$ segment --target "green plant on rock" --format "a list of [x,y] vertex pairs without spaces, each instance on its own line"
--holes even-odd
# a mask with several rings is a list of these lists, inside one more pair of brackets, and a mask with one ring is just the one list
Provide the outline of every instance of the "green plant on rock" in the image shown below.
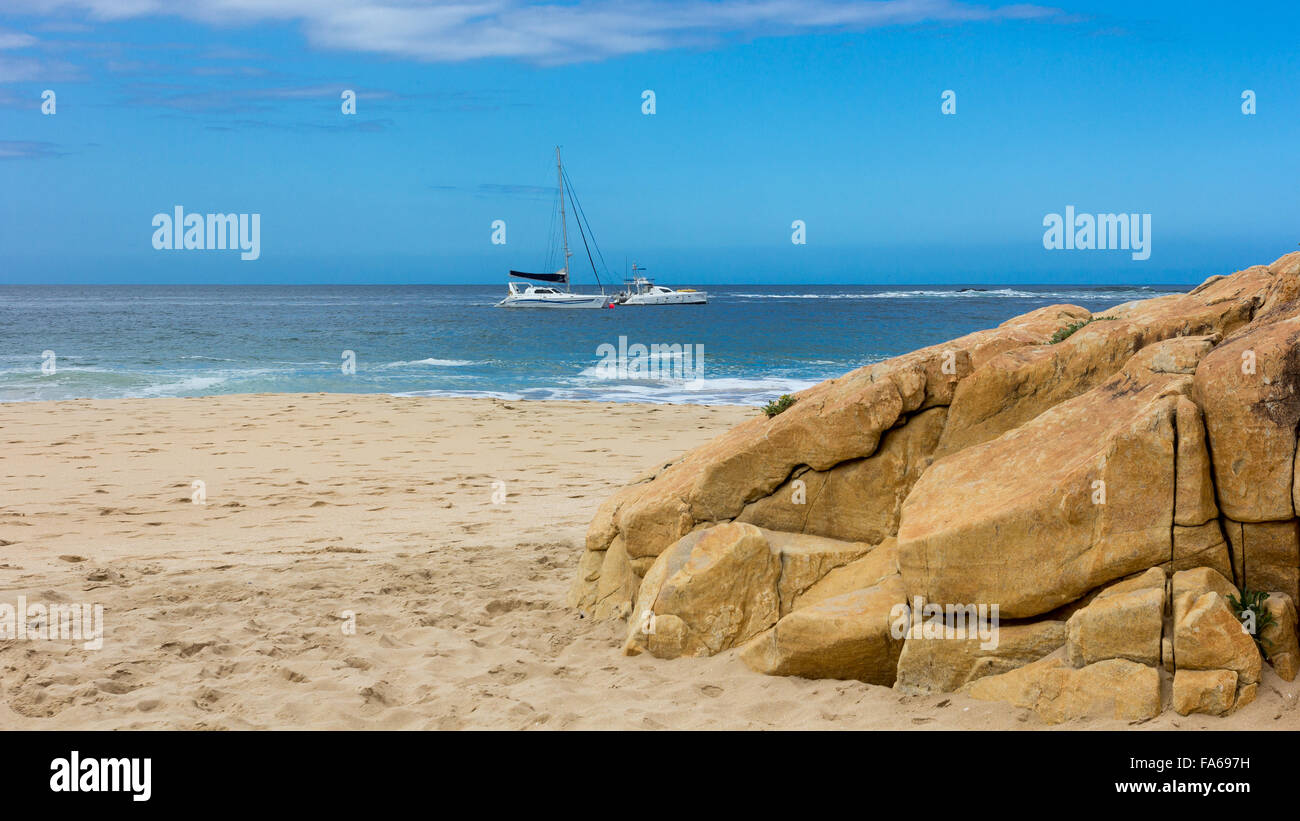
[[1102,316],[1098,317],[1092,317],[1087,320],[1073,323],[1057,330],[1051,337],[1049,344],[1056,344],[1066,339],[1085,326],[1097,321],[1112,321],[1116,318],[1112,316]]
[[795,404],[796,398],[787,394],[783,394],[777,399],[766,404],[762,409],[765,414],[770,418],[776,416]]
[[1267,592],[1243,589],[1241,599],[1229,594],[1227,598],[1235,616],[1241,621],[1247,632],[1252,635],[1262,654],[1267,655],[1266,641],[1261,636],[1265,631],[1276,624],[1274,616],[1265,608],[1264,603],[1268,596]]

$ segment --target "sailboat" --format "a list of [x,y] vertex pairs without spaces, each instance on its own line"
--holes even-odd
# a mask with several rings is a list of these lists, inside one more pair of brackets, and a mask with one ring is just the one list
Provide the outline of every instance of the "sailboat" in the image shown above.
[[583,216],[564,174],[559,146],[556,146],[556,155],[563,262],[563,267],[552,273],[534,273],[510,270],[510,277],[564,285],[564,290],[550,286],[508,282],[508,295],[495,306],[509,308],[535,308],[594,309],[615,307],[614,299],[604,293],[603,286],[600,294],[575,293],[569,290],[571,253],[568,246],[567,217],[565,206],[566,191],[573,206],[574,213],[593,271],[599,284],[599,278],[587,239],[590,226],[583,230]]

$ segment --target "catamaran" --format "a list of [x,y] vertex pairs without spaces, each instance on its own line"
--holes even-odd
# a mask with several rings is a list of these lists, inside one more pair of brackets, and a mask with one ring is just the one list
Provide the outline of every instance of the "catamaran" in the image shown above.
[[645,270],[634,263],[632,266],[633,278],[625,281],[628,287],[627,291],[622,296],[620,304],[637,306],[684,304],[706,304],[708,300],[707,292],[690,289],[675,290],[661,285],[657,285],[650,279],[639,274]]
[[584,230],[585,216],[582,212],[563,169],[559,146],[556,151],[559,211],[563,259],[563,266],[553,273],[534,273],[510,270],[510,277],[564,285],[564,290],[548,286],[508,282],[508,294],[495,307],[518,308],[539,308],[594,309],[615,307],[615,300],[604,293],[603,283],[599,294],[575,293],[569,290],[570,258],[574,255],[569,251],[565,202],[567,192],[593,272],[599,285],[600,281],[587,239],[590,228],[589,223]]

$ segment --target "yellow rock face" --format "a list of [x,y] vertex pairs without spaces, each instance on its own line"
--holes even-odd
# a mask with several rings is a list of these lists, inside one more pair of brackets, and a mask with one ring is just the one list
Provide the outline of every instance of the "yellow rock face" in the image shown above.
[[1174,633],[1174,658],[1178,670],[1234,670],[1241,686],[1259,682],[1262,661],[1254,640],[1245,630],[1222,597],[1216,592],[1208,592],[1198,597],[1187,607],[1185,598],[1181,603],[1186,609],[1175,616]]
[[1178,445],[1176,457],[1175,525],[1187,527],[1203,526],[1214,521],[1219,512],[1215,499],[1215,492],[1202,415],[1195,403],[1185,397],[1180,397],[1177,401],[1175,412]]
[[795,598],[792,610],[804,607],[847,593],[876,586],[887,577],[898,575],[898,558],[897,541],[891,536],[866,555],[829,571],[826,575]]
[[680,540],[656,559],[643,581],[629,623],[625,652],[632,654],[647,651],[662,657],[711,655],[743,643],[772,625],[793,606],[794,599],[833,569],[865,555],[873,546],[803,535],[769,532],[748,524],[730,523],[700,531]]
[[1031,623],[999,626],[997,646],[993,648],[983,647],[980,639],[925,638],[923,629],[915,628],[909,631],[899,658],[896,689],[909,694],[952,692],[971,682],[984,677],[1008,672],[1045,657],[1063,646],[1066,640],[1066,622],[1053,620],[1045,620]]
[[1221,716],[1235,706],[1238,676],[1233,670],[1207,670],[1203,671],[1182,669],[1175,674],[1173,684],[1173,708],[1181,715],[1199,713]]
[[1185,526],[1175,525],[1173,529],[1173,550],[1172,559],[1165,568],[1172,572],[1203,567],[1213,569],[1229,579],[1234,575],[1227,541],[1218,520],[1213,519],[1203,524],[1195,526]]
[[902,585],[898,576],[890,576],[875,586],[835,596],[795,610],[778,621],[774,627],[756,638],[741,650],[740,657],[753,670],[772,675],[787,675],[815,678],[854,679],[886,686],[893,685],[903,640],[892,635],[892,610],[904,602]]
[[[1176,295],[1127,304],[1094,315],[1096,320],[1055,345],[1019,348],[995,358],[958,386],[950,413],[951,417],[940,443],[938,455],[943,456],[995,438],[1027,422],[1052,407],[1087,392],[1119,371],[1134,354],[1155,342],[1176,337],[1224,335],[1246,324],[1255,305],[1253,291],[1263,286],[1267,273],[1258,276],[1255,288],[1239,294],[1241,283],[1234,278],[1210,285],[1199,293]],[[1195,366],[1176,365],[1174,360],[1158,360],[1155,366],[1170,373],[1180,369],[1191,375]]]
[[[1171,560],[1175,472],[1175,411],[1191,377],[1151,372],[1140,356],[1115,377],[1089,392],[1061,404],[999,438],[940,459],[920,479],[904,504],[899,532],[900,567],[909,596],[918,595],[932,602],[997,603],[1006,619],[1035,616],[1072,601],[1109,582]],[[1162,346],[1183,346],[1182,340],[1150,346],[1143,353]]]
[[1279,522],[1246,522],[1224,521],[1235,561],[1234,574],[1243,587],[1251,590],[1284,592],[1295,600],[1300,597],[1300,528],[1296,519]]
[[[1272,263],[1209,279],[1189,293],[1129,303],[1094,314],[1076,306],[1052,305],[989,329],[851,372],[798,394],[796,404],[774,418],[756,417],[688,454],[663,460],[601,505],[590,526],[569,601],[594,616],[628,619],[627,651],[669,658],[737,650],[744,663],[764,673],[861,680],[913,693],[967,689],[973,696],[1021,705],[1053,723],[1091,715],[1136,720],[1160,712],[1160,666],[1174,674],[1175,709],[1221,715],[1250,703],[1259,688],[1262,658],[1226,602],[1241,589],[1271,591],[1267,606],[1277,623],[1261,637],[1275,670],[1288,680],[1300,673],[1295,604],[1300,598],[1300,474],[1295,469],[1300,421],[1300,252]],[[997,647],[979,638],[928,637],[924,628],[897,626],[896,610],[902,606],[999,607]],[[1053,344],[1053,332],[1094,319]]]
[[[936,430],[903,435],[898,452],[885,452],[881,465],[863,465],[854,470],[849,463],[873,456],[884,434],[903,418],[936,428],[947,411],[926,415],[926,409],[949,406],[957,384],[993,356],[1013,348],[1039,344],[1087,312],[1074,306],[1048,306],[994,328],[868,366],[799,393],[793,407],[770,419],[759,415],[690,453],[652,469],[600,506],[587,532],[586,550],[607,555],[592,578],[595,559],[585,559],[568,601],[598,617],[626,616],[641,580],[635,570],[696,529],[742,516],[747,507],[774,494],[799,468],[827,474],[844,463],[837,477],[828,476],[816,495],[829,494],[815,512],[782,510],[780,499],[756,506],[749,518],[788,530],[799,516],[808,516],[808,532],[849,540],[892,534],[898,501],[914,479]],[[882,500],[863,503],[857,481],[869,481]],[[844,507],[866,504],[858,514]],[[818,476],[805,481],[811,490]]]
[[1265,609],[1273,616],[1274,624],[1260,632],[1268,660],[1278,675],[1286,681],[1294,681],[1300,669],[1300,642],[1297,638],[1297,611],[1293,601],[1289,595],[1282,593],[1271,593],[1265,603]]
[[876,452],[870,457],[842,463],[829,471],[803,471],[784,483],[771,494],[747,505],[737,519],[770,529],[828,536],[841,539],[877,543],[896,534],[902,503],[921,474],[928,466],[947,414],[946,408],[935,408],[915,414],[904,426],[885,432]]
[[1226,600],[1228,596],[1239,596],[1239,591],[1224,573],[1208,567],[1201,567],[1174,573],[1171,579],[1171,593],[1175,606],[1175,620],[1180,619],[1184,611],[1205,593],[1216,592]]
[[1001,701],[1034,711],[1043,721],[1054,724],[1085,717],[1137,720],[1155,717],[1161,710],[1160,681],[1156,668],[1121,659],[1112,659],[1076,669],[1068,664],[1060,652],[1011,672],[980,679],[967,686],[966,691],[974,698],[990,701]]
[[1158,586],[1141,588],[1098,598],[1071,616],[1068,623],[1067,656],[1072,666],[1079,667],[1108,659],[1122,658],[1152,666],[1159,666],[1161,662],[1161,643],[1165,597],[1163,574],[1156,570]]
[[1295,515],[1294,463],[1296,451],[1296,429],[1300,413],[1300,316],[1261,326],[1254,324],[1238,335],[1227,339],[1208,355],[1196,372],[1193,396],[1205,415],[1219,503],[1225,516],[1239,522],[1259,522],[1292,519]]

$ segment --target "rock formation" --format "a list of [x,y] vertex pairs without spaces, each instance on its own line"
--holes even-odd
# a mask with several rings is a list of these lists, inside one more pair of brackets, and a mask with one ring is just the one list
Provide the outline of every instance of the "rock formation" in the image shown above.
[[[627,618],[626,652],[669,658],[732,651],[751,668],[769,674],[863,680],[909,692],[965,691],[1031,709],[1050,722],[1094,714],[1139,720],[1171,706],[1181,712],[1226,713],[1252,701],[1264,658],[1288,681],[1300,671],[1295,602],[1300,601],[1300,473],[1296,469],[1300,395],[1300,252],[1226,276],[1214,276],[1189,293],[1127,303],[1094,314],[1071,304],[1045,307],[985,330],[854,371],[801,392],[792,406],[770,419],[760,414],[707,444],[648,472],[607,500],[592,521],[569,603],[599,618]],[[1245,632],[1232,606],[1246,590],[1266,593],[1271,622],[1258,638]],[[1162,704],[1162,671],[1172,693],[1172,704]],[[978,632],[991,620],[996,639]]]

